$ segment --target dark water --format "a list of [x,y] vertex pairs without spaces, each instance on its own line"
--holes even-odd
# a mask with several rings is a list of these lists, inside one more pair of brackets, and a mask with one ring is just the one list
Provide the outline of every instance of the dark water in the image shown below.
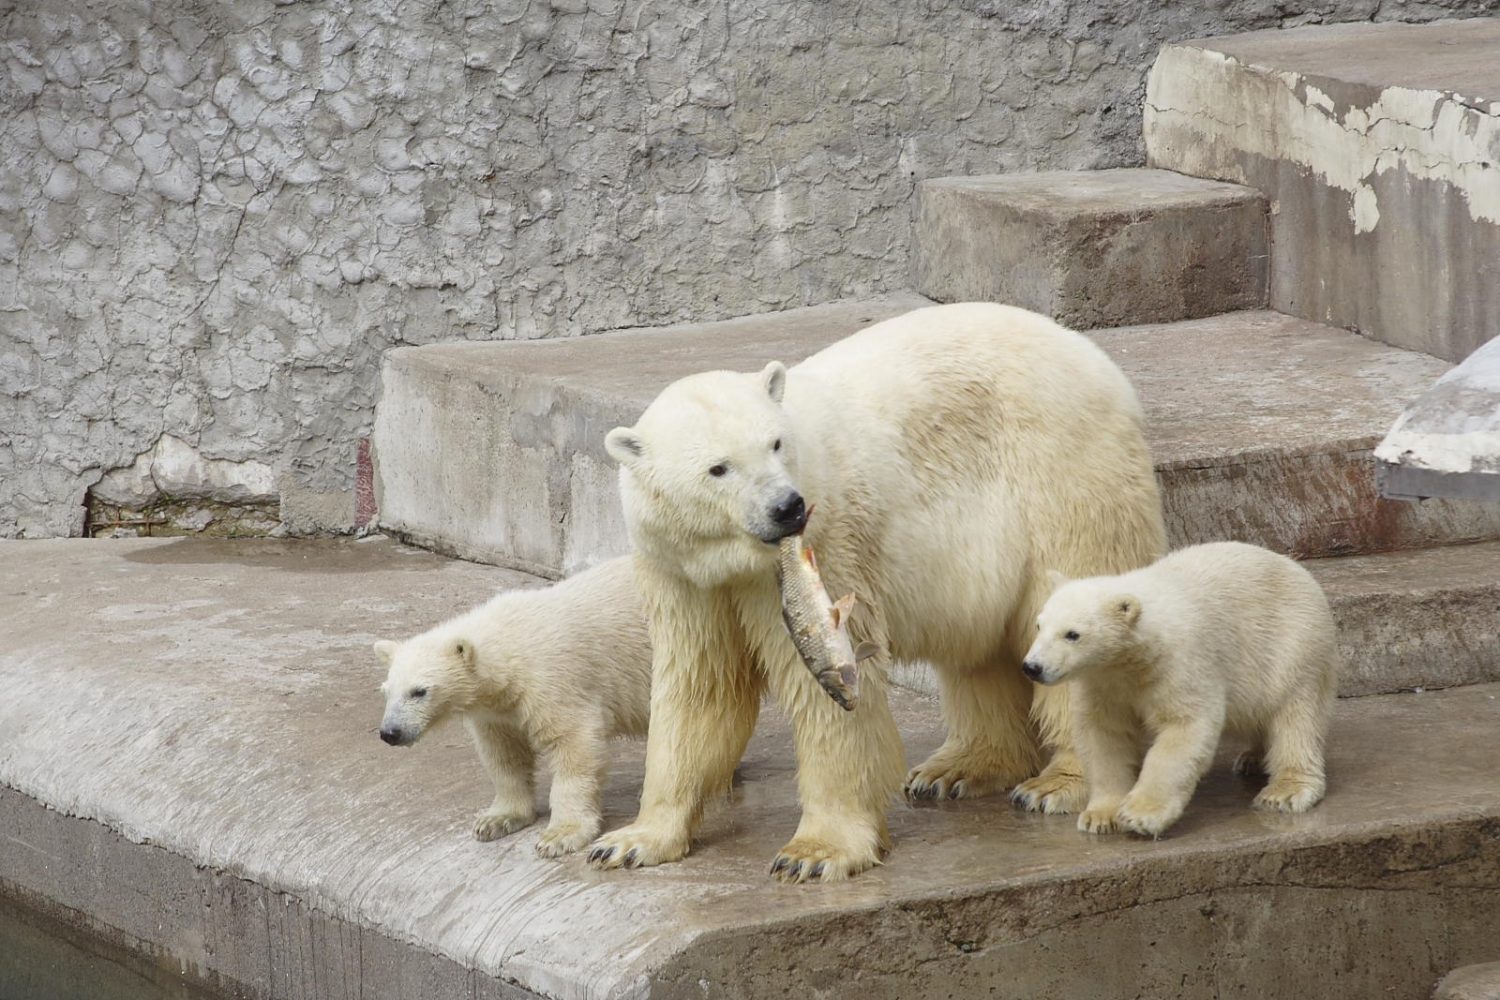
[[67,927],[0,896],[0,1000],[232,1000],[232,995],[207,992],[159,964]]

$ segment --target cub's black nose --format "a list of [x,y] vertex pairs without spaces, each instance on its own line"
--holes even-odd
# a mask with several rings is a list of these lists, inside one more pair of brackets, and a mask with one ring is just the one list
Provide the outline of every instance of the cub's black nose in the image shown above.
[[791,492],[778,503],[771,511],[772,520],[779,527],[785,529],[790,533],[795,533],[802,530],[806,523],[807,517],[804,499],[799,493]]
[[1043,671],[1041,665],[1031,661],[1025,661],[1022,666],[1022,672],[1030,679],[1034,681],[1040,681]]
[[389,745],[395,746],[400,742],[402,734],[400,728],[388,727],[381,727],[379,734],[382,741]]

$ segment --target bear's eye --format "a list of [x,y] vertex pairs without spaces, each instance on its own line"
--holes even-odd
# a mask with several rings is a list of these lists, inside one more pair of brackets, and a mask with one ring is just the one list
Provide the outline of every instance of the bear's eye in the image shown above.
[[428,694],[428,689],[424,687],[418,687],[420,688],[415,688],[410,691],[410,697],[417,699],[423,698]]
[[725,475],[727,471],[727,466],[721,463],[711,466],[708,471],[710,475],[717,478]]
[[772,449],[773,452],[779,452],[781,448],[782,442],[780,437],[773,442]]
[[1079,641],[1081,635],[1076,631],[1071,630],[1065,633],[1064,638],[1066,641],[1075,642]]

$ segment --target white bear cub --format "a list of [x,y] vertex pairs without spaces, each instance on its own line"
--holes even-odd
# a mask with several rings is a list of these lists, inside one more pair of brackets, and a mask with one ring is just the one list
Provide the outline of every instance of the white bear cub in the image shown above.
[[1254,801],[1258,808],[1301,813],[1316,804],[1325,792],[1324,741],[1336,694],[1339,665],[1334,622],[1324,593],[1309,573],[1294,560],[1242,543],[1213,543],[1182,549],[1145,568],[1121,575],[1067,581],[1055,576],[1057,586],[1038,616],[1038,634],[1022,666],[1027,676],[1045,685],[1072,680],[1075,699],[1074,728],[1090,791],[1078,828],[1101,834],[1117,829],[1158,837],[1180,817],[1226,730],[1251,742],[1235,765],[1237,771],[1264,770],[1270,780]]
[[544,589],[504,592],[478,607],[403,642],[377,641],[373,648],[390,667],[382,690],[387,700],[379,737],[392,746],[409,746],[448,715],[461,716],[496,790],[492,805],[476,817],[474,837],[488,842],[531,824],[535,820],[534,773],[538,756],[544,757],[552,773],[549,823],[535,847],[542,856],[554,857],[581,849],[599,834],[602,823],[600,799],[608,739],[647,734],[651,681],[651,646],[630,557],[615,559]]

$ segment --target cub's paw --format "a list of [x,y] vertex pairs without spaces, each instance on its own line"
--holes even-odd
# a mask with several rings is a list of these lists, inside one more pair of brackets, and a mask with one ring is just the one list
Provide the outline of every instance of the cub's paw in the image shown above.
[[558,822],[553,820],[540,836],[536,845],[536,852],[543,857],[554,858],[579,851],[589,844],[598,834],[600,825],[599,821],[589,822]]
[[634,824],[600,837],[590,845],[587,860],[590,866],[599,869],[633,868],[651,866],[680,860],[689,851],[686,835],[665,835],[643,824]]
[[1275,778],[1256,797],[1253,804],[1256,809],[1290,813],[1304,813],[1322,799],[1324,792],[1323,783],[1310,781],[1304,778]]
[[1266,772],[1264,762],[1260,752],[1252,749],[1241,752],[1236,758],[1233,764],[1233,773],[1240,776],[1252,778],[1265,776]]
[[846,847],[816,838],[798,836],[784,846],[773,861],[770,870],[771,876],[783,882],[790,883],[843,881],[880,863],[879,855],[874,852],[852,851]]
[[1011,799],[1017,805],[1030,811],[1052,814],[1073,814],[1083,809],[1087,801],[1088,787],[1083,775],[1067,767],[1055,767],[1050,764],[1036,776],[1017,785],[1011,792]]
[[1159,838],[1181,815],[1181,807],[1150,795],[1142,795],[1132,792],[1121,803],[1116,815],[1116,823],[1122,829],[1138,835]]
[[531,824],[535,819],[534,814],[527,814],[498,811],[487,811],[477,815],[473,828],[473,835],[477,841],[490,842],[515,832]]
[[1094,807],[1085,809],[1079,816],[1076,827],[1083,832],[1093,834],[1108,834],[1117,831],[1117,805],[1110,805],[1105,807]]

